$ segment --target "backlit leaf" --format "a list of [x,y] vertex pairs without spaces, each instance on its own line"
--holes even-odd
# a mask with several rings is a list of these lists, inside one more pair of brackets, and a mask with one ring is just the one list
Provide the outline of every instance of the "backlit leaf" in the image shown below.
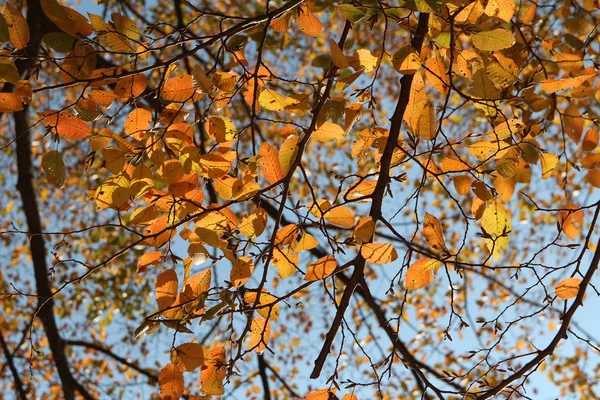
[[558,283],[554,291],[557,296],[563,299],[568,299],[575,298],[578,294],[580,285],[582,281],[580,278],[570,277],[572,278],[567,278]]
[[62,156],[58,151],[54,150],[50,150],[45,153],[42,157],[41,165],[49,181],[54,187],[59,188],[63,186],[65,182],[66,176],[65,166],[63,161]]
[[337,267],[337,263],[334,256],[325,256],[310,265],[307,269],[304,279],[308,281],[322,280],[330,276]]
[[261,158],[259,164],[262,171],[264,177],[267,181],[271,185],[281,181],[284,177],[283,171],[282,171],[279,159],[279,153],[276,149],[266,142],[263,142],[260,147],[258,154]]
[[271,332],[270,322],[264,318],[260,317],[252,319],[250,330],[250,339],[247,346],[248,350],[253,350],[260,354],[264,352],[268,344]]
[[493,51],[505,49],[511,47],[515,42],[513,34],[509,31],[503,28],[498,28],[487,31],[485,31],[474,34],[471,38],[474,46],[480,50],[489,51]]
[[419,289],[427,286],[432,283],[434,279],[434,275],[442,264],[440,261],[426,258],[422,258],[410,265],[406,272],[405,281],[405,287],[410,290]]
[[361,255],[368,261],[375,264],[386,264],[394,261],[399,257],[395,249],[391,244],[387,243],[367,243],[362,245],[361,250]]
[[182,396],[184,387],[184,378],[182,373],[178,367],[175,364],[171,363],[165,366],[160,372],[158,376],[158,381],[160,388],[161,400],[177,400]]
[[156,284],[156,292],[155,290],[157,304],[160,310],[164,310],[173,304],[177,296],[178,286],[178,278],[176,273],[174,269],[168,269],[160,274],[157,279]]

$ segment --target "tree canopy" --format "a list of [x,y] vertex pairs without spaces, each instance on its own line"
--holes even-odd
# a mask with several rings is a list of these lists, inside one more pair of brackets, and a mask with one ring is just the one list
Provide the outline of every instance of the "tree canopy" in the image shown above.
[[432,0],[275,0],[253,1],[229,0],[82,0],[8,0],[0,11],[0,224],[1,254],[0,387],[4,394],[21,399],[160,398],[164,400],[225,398],[284,399],[471,399],[556,397],[598,399],[600,336],[591,320],[598,302],[600,184],[598,51],[600,18],[598,1]]

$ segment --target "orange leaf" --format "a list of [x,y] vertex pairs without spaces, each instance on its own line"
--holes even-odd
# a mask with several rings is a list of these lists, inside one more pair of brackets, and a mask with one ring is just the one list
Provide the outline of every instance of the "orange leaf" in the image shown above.
[[138,260],[137,269],[136,273],[137,272],[143,272],[146,270],[147,266],[153,264],[157,264],[158,262],[163,256],[162,252],[157,251],[153,251],[145,254]]
[[280,181],[284,176],[280,166],[279,157],[279,152],[269,144],[267,142],[263,142],[259,149],[258,155],[262,157],[259,164],[264,176],[268,183],[272,185]]
[[337,206],[328,210],[324,215],[325,220],[337,227],[348,229],[352,228],[354,225],[354,214],[350,209],[345,206]]
[[317,127],[312,136],[317,142],[327,143],[338,139],[342,139],[345,135],[344,129],[337,124],[327,121]]
[[316,37],[321,33],[322,29],[322,23],[307,7],[303,6],[298,9],[299,13],[296,20],[299,27],[304,33],[310,36]]
[[40,0],[41,7],[45,15],[57,26],[63,31],[68,34],[75,37],[83,36],[86,37],[92,34],[93,30],[87,18],[75,10],[61,5],[55,0]]
[[124,130],[126,134],[130,135],[136,139],[141,140],[143,137],[145,132],[149,129],[152,119],[152,115],[149,111],[142,109],[135,109],[130,113],[125,121],[124,126]]
[[178,284],[178,278],[176,273],[174,269],[168,269],[159,275],[157,279],[156,286],[156,291],[155,291],[157,303],[160,310],[164,310],[173,304],[177,296]]
[[428,244],[436,254],[448,254],[448,250],[447,250],[440,222],[436,217],[426,212],[424,220],[423,232]]
[[417,289],[425,287],[434,281],[434,273],[439,269],[441,262],[433,259],[423,258],[410,265],[406,273],[405,280],[405,285],[407,289]]
[[257,300],[258,295],[257,292],[246,292],[244,295],[244,300],[247,304],[252,305],[256,307],[261,307],[257,309],[258,314],[265,318],[272,319],[278,319],[279,317],[280,306],[276,303],[277,299],[276,297],[268,293],[263,289],[263,292],[261,292],[259,300],[257,304],[254,304]]
[[185,102],[191,99],[195,93],[195,89],[193,85],[192,75],[186,75],[182,76],[175,77],[166,82],[163,88],[162,93],[162,97],[163,99],[175,102]]
[[353,233],[354,240],[358,243],[367,243],[371,241],[375,228],[375,224],[371,216],[363,217],[357,223]]
[[23,105],[21,101],[18,96],[14,93],[0,93],[0,112],[10,112],[23,110]]
[[313,281],[325,279],[331,275],[337,267],[337,263],[334,256],[325,256],[310,265],[307,269],[304,280],[309,281]]
[[184,387],[184,381],[183,374],[175,364],[171,363],[165,366],[160,372],[158,378],[162,400],[177,400],[182,396]]
[[578,87],[590,78],[595,76],[595,74],[590,75],[582,75],[574,78],[554,79],[547,79],[541,82],[540,86],[546,93],[551,94],[558,91],[570,88]]
[[123,78],[118,81],[114,89],[114,93],[120,100],[125,101],[131,98],[137,97],[143,93],[146,89],[148,83],[148,79],[142,74],[135,74],[137,75],[128,76]]
[[234,261],[232,268],[230,272],[230,280],[234,287],[239,287],[247,283],[251,276],[254,269],[254,264],[251,258],[247,257],[240,257]]
[[4,11],[3,14],[7,24],[11,43],[17,50],[21,50],[26,47],[30,39],[30,32],[26,21],[18,9],[17,9],[8,2]]
[[555,294],[559,297],[563,299],[567,299],[574,298],[578,295],[580,284],[582,280],[579,278],[570,277],[572,278],[567,278],[561,281],[555,288]]
[[394,261],[399,257],[395,249],[391,244],[387,243],[366,243],[361,248],[361,254],[366,260],[375,264],[386,264]]
[[250,334],[250,340],[247,345],[248,350],[255,350],[258,354],[262,354],[267,347],[271,332],[270,322],[265,319],[266,318],[258,317],[252,319]]
[[183,285],[182,292],[182,299],[184,302],[187,301],[197,300],[201,295],[206,293],[210,290],[211,284],[212,274],[210,269],[206,269],[193,276],[186,279]]
[[588,152],[592,151],[597,147],[599,140],[599,135],[598,131],[594,128],[590,128],[585,134],[582,144],[582,147],[584,151]]
[[226,373],[226,353],[223,347],[214,348],[210,353],[210,357],[206,365],[202,367],[200,377],[202,390],[205,394],[219,396],[224,394],[224,387],[223,383]]
[[335,389],[319,389],[311,392],[306,395],[305,398],[307,400],[328,400],[333,396],[335,395],[336,391]]
[[200,344],[192,343],[186,343],[178,346],[174,349],[175,363],[180,370],[188,372],[193,370],[207,363],[210,357],[210,353],[206,347]]
[[279,229],[276,233],[274,244],[279,247],[279,246],[283,247],[289,245],[294,242],[299,232],[298,226],[294,224],[289,224]]

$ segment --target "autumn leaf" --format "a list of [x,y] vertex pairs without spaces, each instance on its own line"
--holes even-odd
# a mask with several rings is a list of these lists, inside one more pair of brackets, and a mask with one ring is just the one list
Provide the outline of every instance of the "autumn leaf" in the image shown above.
[[266,348],[268,344],[271,333],[271,329],[270,322],[264,318],[260,317],[256,318],[253,318],[250,329],[250,339],[248,343],[247,348],[250,350],[256,351],[257,353],[262,354]]
[[334,256],[325,256],[310,265],[307,269],[304,279],[308,281],[322,280],[330,276],[337,267],[337,263]]
[[568,299],[575,298],[578,294],[580,285],[582,281],[580,278],[570,277],[572,278],[567,278],[558,283],[554,291],[557,296],[563,299]]
[[279,159],[279,153],[276,149],[266,142],[263,142],[260,147],[258,154],[261,158],[260,162],[260,166],[264,176],[268,183],[272,185],[277,183],[283,179],[284,177],[283,171],[282,171]]
[[175,364],[169,363],[160,372],[158,376],[158,380],[160,388],[161,399],[166,400],[177,400],[182,396],[184,387],[184,378],[182,373]]
[[442,264],[440,261],[426,258],[422,258],[409,266],[405,276],[405,287],[410,290],[419,289],[427,286],[432,283],[434,279],[434,275]]
[[399,257],[395,249],[391,244],[387,243],[367,243],[362,245],[361,250],[361,254],[366,260],[375,264],[386,264],[394,261]]

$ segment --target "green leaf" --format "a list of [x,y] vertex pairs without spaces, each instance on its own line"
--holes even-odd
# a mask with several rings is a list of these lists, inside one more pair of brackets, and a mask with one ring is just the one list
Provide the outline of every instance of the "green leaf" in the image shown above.
[[8,42],[10,39],[9,31],[8,29],[8,25],[2,13],[0,13],[0,42]]
[[44,43],[53,50],[59,53],[67,53],[72,50],[77,39],[71,35],[61,32],[52,32],[44,35],[43,40]]
[[16,84],[20,78],[20,75],[13,61],[9,59],[4,57],[0,57],[0,81],[10,82],[11,83]]
[[343,4],[338,6],[338,9],[346,19],[353,23],[355,23],[359,21],[366,16],[366,13],[362,10],[350,4]]
[[59,188],[63,186],[66,178],[65,166],[61,155],[58,151],[54,150],[50,150],[43,155],[41,164],[43,169],[47,176],[49,181],[54,187]]

